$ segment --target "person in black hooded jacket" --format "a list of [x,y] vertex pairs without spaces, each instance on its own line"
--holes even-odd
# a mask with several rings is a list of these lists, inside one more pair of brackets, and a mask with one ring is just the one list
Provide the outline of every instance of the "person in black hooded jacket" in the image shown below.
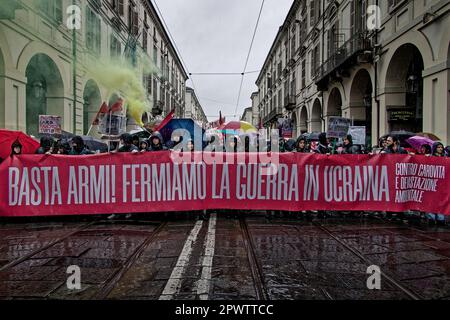
[[149,150],[150,151],[163,151],[168,149],[164,146],[164,143],[162,135],[158,132],[157,131],[153,133],[149,140],[149,145],[150,143]]
[[84,155],[93,154],[89,150],[85,145],[84,140],[79,136],[74,136],[76,137],[72,138],[72,149],[69,153],[69,155]]
[[139,150],[134,144],[133,137],[132,135],[128,133],[123,133],[120,138],[122,145],[123,146],[119,148],[118,152],[122,153],[131,152],[138,152]]
[[444,146],[441,142],[436,142],[433,144],[432,151],[432,156],[442,157],[446,157]]
[[322,154],[330,154],[331,152],[330,147],[329,149],[327,138],[327,134],[324,132],[319,135],[319,146],[318,144],[316,151],[315,149],[315,153]]
[[42,136],[40,140],[40,146],[36,152],[36,154],[51,154],[52,152],[53,143],[53,139],[49,137],[45,136]]
[[353,144],[353,139],[351,135],[347,135],[344,139],[343,149],[342,154],[361,154],[361,150],[359,146]]
[[295,147],[296,152],[301,153],[308,153],[310,152],[307,146],[307,141],[305,137],[300,136],[297,140],[296,143],[296,149]]

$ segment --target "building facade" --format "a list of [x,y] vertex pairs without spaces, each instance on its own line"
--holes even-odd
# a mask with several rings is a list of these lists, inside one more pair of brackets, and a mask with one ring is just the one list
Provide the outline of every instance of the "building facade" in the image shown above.
[[240,119],[242,121],[248,122],[248,123],[252,124],[253,118],[252,107],[247,107],[249,108],[245,108],[242,115]]
[[[19,130],[36,135],[38,128],[38,114],[45,114],[62,116],[62,130],[80,134],[86,134],[103,101],[108,101],[112,93],[100,85],[89,74],[88,66],[97,63],[101,64],[104,60],[115,59],[127,60],[141,75],[146,94],[153,115],[164,114],[175,108],[181,113],[184,108],[185,92],[185,82],[189,78],[151,1],[141,0],[13,0],[0,4],[0,127]],[[69,28],[70,15],[76,13],[80,18],[81,28],[76,31]],[[154,74],[144,76],[144,66],[151,64],[158,71]],[[144,123],[150,118],[149,112],[142,115]],[[73,11],[73,3],[79,8],[79,12]]]
[[195,93],[194,89],[190,88],[191,87],[186,87],[186,99],[184,113],[181,117],[192,119],[197,122],[200,126],[204,128],[207,126],[208,122],[207,118],[203,109]]
[[392,131],[403,130],[434,133],[446,143],[450,143],[450,68],[450,27],[450,2],[440,0],[346,0],[338,1],[316,0],[295,0],[285,20],[278,33],[256,82],[258,89],[258,115],[265,127],[275,128],[279,117],[291,117],[294,124],[294,136],[306,132],[326,131],[330,116],[341,116],[351,119],[354,125],[366,126],[366,131],[373,145],[377,143],[377,138]]

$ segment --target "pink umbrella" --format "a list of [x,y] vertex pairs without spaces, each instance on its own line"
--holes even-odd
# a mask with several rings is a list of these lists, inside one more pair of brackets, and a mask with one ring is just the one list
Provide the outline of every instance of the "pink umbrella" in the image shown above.
[[434,141],[428,138],[419,136],[414,136],[412,137],[407,139],[406,142],[412,147],[418,151],[420,151],[420,150],[423,145],[429,145],[431,148],[433,145]]

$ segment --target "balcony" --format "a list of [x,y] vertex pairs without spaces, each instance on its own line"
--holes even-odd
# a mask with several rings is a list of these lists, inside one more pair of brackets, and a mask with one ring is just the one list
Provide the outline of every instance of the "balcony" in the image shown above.
[[[340,47],[336,51],[330,58],[319,67],[314,78],[319,91],[326,91],[330,80],[340,78],[348,73],[349,68],[363,62],[371,62],[371,59],[367,59],[367,55],[365,52],[372,50],[371,38],[363,33],[361,33],[347,41]],[[364,56],[367,60],[359,59],[359,56]]]
[[282,110],[279,108],[275,108],[275,109],[271,111],[268,115],[263,118],[263,121],[264,125],[267,125],[275,121],[280,117],[282,116]]
[[295,109],[296,107],[296,97],[293,95],[289,95],[284,98],[284,108],[289,111],[291,111]]

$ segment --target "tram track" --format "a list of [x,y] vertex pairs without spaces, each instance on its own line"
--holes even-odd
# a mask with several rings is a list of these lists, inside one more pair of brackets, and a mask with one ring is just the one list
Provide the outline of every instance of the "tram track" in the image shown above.
[[161,232],[165,228],[168,223],[167,221],[162,221],[144,241],[141,245],[139,245],[123,264],[121,268],[120,268],[115,272],[106,280],[104,284],[98,291],[92,299],[98,300],[102,300],[106,299],[123,277],[130,269],[140,257],[144,251],[154,240]]
[[244,245],[246,249],[249,264],[251,272],[256,293],[256,300],[269,300],[268,292],[264,281],[262,269],[259,263],[256,255],[255,248],[254,244],[249,232],[247,223],[244,216],[243,218],[242,215],[239,219],[241,229],[243,237]]
[[[318,222],[314,221],[312,224],[327,234],[353,254],[369,266],[375,264],[367,258],[357,249],[351,246],[337,236],[333,234],[330,230]],[[394,286],[406,295],[413,300],[423,300],[423,298],[419,295],[405,287],[398,281],[393,277],[387,274],[381,270],[381,276],[387,280]]]
[[44,246],[29,253],[0,267],[0,272],[1,272],[14,267],[27,260],[33,257],[57,244],[86,229],[98,223],[103,221],[92,221],[82,225],[71,231],[57,238]]

